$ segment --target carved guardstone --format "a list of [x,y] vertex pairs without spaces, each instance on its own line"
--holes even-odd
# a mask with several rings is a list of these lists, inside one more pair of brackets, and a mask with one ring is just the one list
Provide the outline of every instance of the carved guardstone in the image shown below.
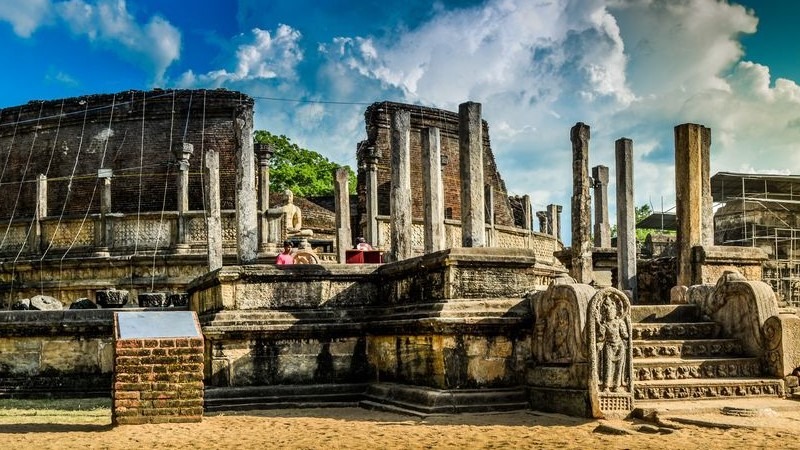
[[597,292],[589,302],[588,332],[591,370],[589,389],[594,417],[626,417],[633,407],[632,329],[630,315],[630,303],[628,298],[623,292],[613,288],[606,288]]

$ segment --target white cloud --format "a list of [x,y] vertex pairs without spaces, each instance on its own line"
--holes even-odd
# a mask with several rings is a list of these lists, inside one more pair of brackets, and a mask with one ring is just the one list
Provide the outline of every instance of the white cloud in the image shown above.
[[239,40],[244,41],[237,46],[235,58],[234,69],[230,71],[224,68],[198,75],[189,70],[180,76],[179,86],[209,86],[218,87],[226,83],[254,80],[277,79],[290,82],[297,80],[296,67],[303,59],[303,52],[299,43],[302,37],[300,32],[287,25],[280,24],[274,33],[257,28],[251,30],[251,34],[239,36]]
[[57,13],[67,24],[74,35],[87,37],[90,41],[108,48],[121,56],[145,67],[152,72],[154,84],[161,84],[166,70],[180,56],[181,40],[180,31],[161,16],[153,16],[145,24],[140,24],[128,10],[125,0],[98,0],[92,3],[81,0],[69,0],[54,4]]
[[30,37],[37,28],[49,19],[51,7],[51,0],[35,0],[13,1],[8,0],[0,2],[0,20],[9,22],[17,35],[25,38]]

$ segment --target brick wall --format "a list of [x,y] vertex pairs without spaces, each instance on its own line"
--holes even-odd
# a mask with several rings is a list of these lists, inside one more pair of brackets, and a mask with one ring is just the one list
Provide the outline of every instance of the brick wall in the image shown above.
[[203,382],[203,337],[197,338],[125,339],[117,339],[114,344],[115,348],[112,420],[115,425],[176,422],[196,422],[202,420],[204,387]]
[[130,213],[176,209],[176,158],[172,150],[186,142],[194,145],[194,154],[190,157],[189,206],[193,211],[203,209],[202,174],[203,151],[214,149],[220,152],[221,207],[233,210],[235,194],[235,150],[238,144],[234,127],[236,116],[253,115],[253,100],[240,92],[221,90],[189,90],[169,91],[155,90],[146,92],[131,91],[48,101],[32,101],[25,105],[0,110],[0,159],[4,168],[0,174],[0,194],[6,201],[0,202],[0,217],[33,217],[37,176],[44,173],[48,178],[48,215],[99,213],[100,184],[96,177],[98,168],[112,169],[112,212]]
[[[410,112],[411,120],[410,142],[411,158],[412,214],[415,219],[422,219],[424,214],[421,137],[421,130],[428,127],[436,127],[440,129],[441,152],[447,163],[443,168],[444,205],[446,218],[460,219],[460,184],[458,122],[458,113],[413,105],[389,102],[373,103],[365,112],[365,120],[367,131],[366,145],[360,147],[374,146],[380,155],[377,165],[378,191],[378,215],[389,215],[390,211],[389,201],[391,184],[390,121],[393,111],[402,109]],[[484,183],[494,187],[495,222],[499,225],[514,226],[514,215],[508,200],[507,189],[497,169],[490,143],[488,124],[483,120],[484,166]],[[359,217],[366,213],[365,173],[363,153],[359,151],[357,155],[358,159],[358,209]]]

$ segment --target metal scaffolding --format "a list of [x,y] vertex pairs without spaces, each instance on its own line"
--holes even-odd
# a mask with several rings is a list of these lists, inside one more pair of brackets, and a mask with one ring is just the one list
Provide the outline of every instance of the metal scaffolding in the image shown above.
[[721,172],[711,177],[711,191],[715,203],[720,205],[715,214],[715,245],[749,246],[762,248],[769,255],[769,260],[764,266],[763,281],[771,285],[781,301],[794,306],[800,306],[800,176],[786,175],[748,174]]

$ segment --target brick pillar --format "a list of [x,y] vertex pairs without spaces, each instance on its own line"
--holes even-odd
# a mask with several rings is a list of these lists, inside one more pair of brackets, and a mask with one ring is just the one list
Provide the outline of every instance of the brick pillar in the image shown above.
[[269,231],[269,220],[267,216],[267,212],[269,208],[270,184],[270,176],[269,163],[274,151],[271,145],[263,143],[255,143],[255,151],[258,157],[259,169],[258,173],[259,177],[258,190],[259,244],[259,252],[273,252],[277,250],[274,241],[270,246]]
[[177,165],[178,169],[177,174],[177,207],[178,211],[177,228],[177,233],[175,247],[176,253],[184,253],[188,251],[189,246],[186,242],[186,235],[185,214],[189,209],[188,193],[189,173],[189,159],[193,152],[193,145],[189,143],[183,143],[174,149],[175,155],[178,161]]
[[484,208],[483,139],[482,130],[481,103],[467,102],[459,105],[459,157],[461,180],[461,219],[462,247],[486,247],[486,240]]
[[630,139],[623,138],[617,140],[615,144],[617,226],[618,233],[617,242],[618,288],[623,291],[630,291],[634,300],[637,298],[636,236],[635,225],[635,208],[633,190],[633,166],[632,143]]
[[423,129],[421,133],[422,143],[422,158],[424,201],[424,253],[431,253],[445,248],[444,214],[444,200],[442,175],[440,130],[434,127]]
[[207,233],[208,255],[208,270],[213,271],[223,266],[223,250],[220,193],[219,170],[219,155],[217,151],[208,148],[205,153],[205,167],[204,186],[208,200],[207,206],[208,210],[206,216]]
[[589,151],[590,129],[588,125],[579,122],[571,130],[571,138],[573,153],[573,194],[571,204],[572,242],[571,246],[572,256],[572,275],[578,283],[589,284],[592,280],[592,259],[590,234],[591,224],[591,211],[589,187]]
[[592,168],[592,176],[594,183],[594,215],[595,219],[594,230],[594,246],[601,248],[611,248],[611,238],[608,205],[608,197],[607,188],[609,180],[609,169],[605,166],[600,165]]
[[237,255],[239,264],[249,264],[255,262],[257,257],[258,239],[257,202],[255,184],[255,163],[253,135],[253,115],[252,108],[237,107],[235,126],[235,130],[238,143],[235,154],[236,169],[236,212],[237,234]]
[[347,168],[338,168],[333,171],[334,181],[335,213],[335,219],[337,234],[337,259],[340,264],[344,264],[346,260],[346,250],[352,247],[352,235],[350,221],[349,182],[349,174]]
[[410,112],[402,110],[392,112],[391,123],[391,188],[390,195],[391,223],[391,257],[394,262],[412,257],[411,241],[412,237],[412,215],[410,165]]
[[704,193],[711,191],[703,185],[710,182],[703,158],[707,156],[711,140],[710,129],[698,124],[683,124],[675,127],[675,171],[677,231],[678,265],[677,286],[690,286],[695,283],[692,276],[691,251],[692,247],[704,244],[704,231],[710,226],[703,224],[713,220],[713,216],[705,217],[709,209],[704,198]]

